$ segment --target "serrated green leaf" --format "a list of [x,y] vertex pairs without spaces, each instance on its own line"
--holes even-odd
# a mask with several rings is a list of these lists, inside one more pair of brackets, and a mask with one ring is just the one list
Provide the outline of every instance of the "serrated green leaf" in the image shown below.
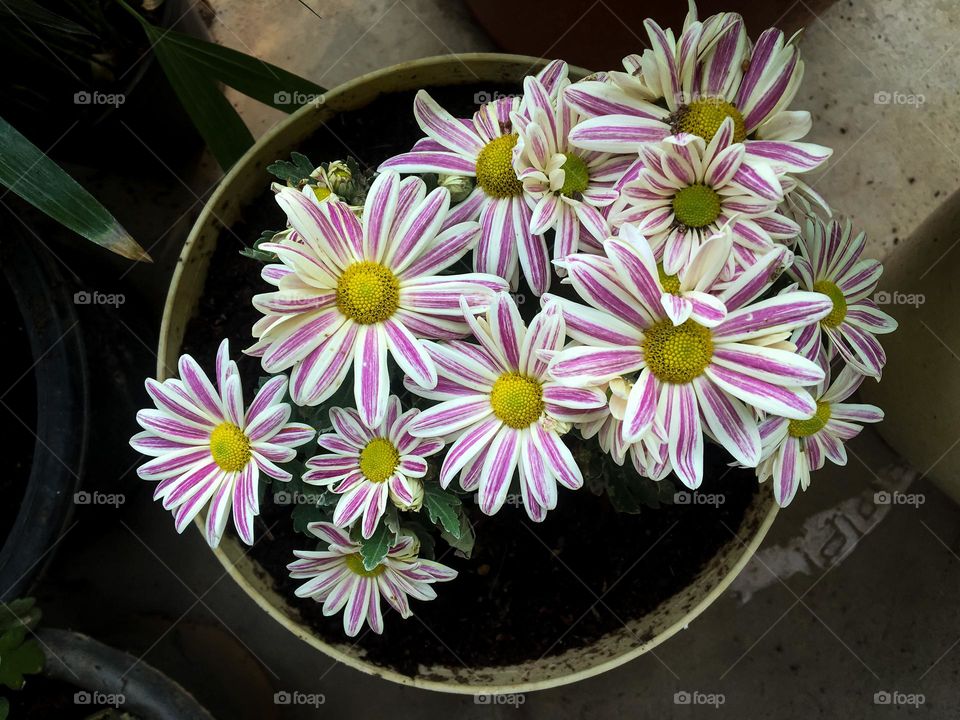
[[441,538],[456,551],[457,554],[465,558],[469,559],[475,544],[475,534],[472,525],[466,515],[460,507],[458,515],[458,531],[456,535],[445,531],[441,533]]
[[444,490],[437,482],[424,482],[424,492],[423,507],[426,508],[431,522],[440,524],[443,530],[459,540],[462,527],[458,510],[462,502],[454,493]]
[[79,235],[128,259],[152,262],[150,257],[101,203],[4,119],[0,116],[0,183],[51,218]]
[[382,562],[390,548],[396,543],[396,534],[387,527],[386,523],[381,522],[369,539],[360,538],[361,549],[360,553],[363,559],[364,568],[369,571],[374,569]]
[[45,659],[42,649],[37,641],[30,638],[15,648],[4,650],[0,656],[0,682],[10,688],[16,690],[20,689],[24,682],[24,675],[38,673],[43,670]]

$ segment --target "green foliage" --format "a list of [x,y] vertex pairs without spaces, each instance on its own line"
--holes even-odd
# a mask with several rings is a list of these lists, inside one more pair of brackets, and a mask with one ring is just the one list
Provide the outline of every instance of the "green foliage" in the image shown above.
[[260,247],[263,243],[274,242],[277,235],[285,231],[279,231],[265,230],[255,242],[253,246],[242,249],[239,254],[264,263],[275,263],[279,262],[277,255],[272,252],[260,249]]
[[424,493],[423,506],[427,511],[431,522],[440,525],[444,532],[448,533],[456,539],[460,538],[462,534],[462,525],[460,519],[462,512],[462,504],[460,498],[453,493],[444,489],[435,481],[425,481],[424,486]]
[[606,494],[615,510],[626,513],[639,514],[644,508],[657,509],[664,504],[672,504],[676,489],[669,477],[657,482],[640,475],[634,467],[628,455],[623,465],[618,465],[608,453],[602,452],[599,446],[594,445],[595,439],[584,440],[577,435],[574,444],[573,451],[584,474],[586,486],[597,495]]
[[306,156],[294,150],[291,154],[291,161],[279,160],[267,166],[266,170],[280,180],[293,187],[301,187],[308,184],[313,185],[318,183],[311,175],[317,167]]
[[45,660],[41,646],[36,639],[28,636],[37,625],[41,617],[41,613],[33,598],[22,598],[0,606],[0,683],[16,691],[24,685],[24,675],[42,672]]
[[364,568],[369,571],[374,569],[382,562],[390,548],[397,542],[397,536],[382,519],[371,537],[366,539],[359,535],[359,523],[355,524],[356,539],[360,542],[360,553],[363,559]]

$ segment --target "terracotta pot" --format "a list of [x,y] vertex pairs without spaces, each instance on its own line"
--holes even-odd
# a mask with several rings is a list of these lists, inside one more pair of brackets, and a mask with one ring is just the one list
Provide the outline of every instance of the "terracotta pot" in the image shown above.
[[904,242],[884,260],[884,272],[875,299],[883,310],[895,317],[899,324],[898,331],[880,338],[888,356],[884,383],[865,381],[860,390],[862,397],[885,410],[885,420],[876,427],[881,435],[920,472],[927,475],[956,501],[960,503],[960,446],[956,429],[960,411],[960,326],[956,320],[960,302],[960,193],[956,193],[946,201]]
[[[455,693],[498,693],[527,691],[565,684],[610,670],[650,650],[686,626],[723,592],[753,554],[777,514],[772,494],[766,489],[754,498],[734,539],[722,547],[691,584],[650,613],[627,621],[629,628],[614,632],[590,645],[555,656],[510,666],[465,669],[459,665],[429,665],[427,658],[416,675],[405,675],[363,659],[362,650],[346,640],[333,643],[319,636],[301,620],[290,600],[271,589],[263,571],[238,542],[226,536],[215,554],[238,585],[274,619],[313,647],[355,669],[406,685]],[[544,63],[524,55],[470,54],[421,59],[367,74],[327,92],[321,105],[302,108],[263,137],[226,176],[210,199],[187,240],[169,291],[162,323],[158,359],[158,377],[163,378],[174,374],[185,329],[202,293],[210,258],[222,227],[236,221],[242,208],[263,192],[263,168],[277,158],[287,156],[334,114],[363,107],[382,93],[480,82],[520,84],[522,77]],[[586,71],[575,70],[581,77]]]

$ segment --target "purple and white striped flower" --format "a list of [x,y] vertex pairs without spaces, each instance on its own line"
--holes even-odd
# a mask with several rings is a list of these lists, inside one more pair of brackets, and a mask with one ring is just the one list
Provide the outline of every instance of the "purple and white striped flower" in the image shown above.
[[820,361],[826,372],[825,379],[815,388],[816,410],[805,418],[793,419],[771,416],[760,422],[762,457],[757,469],[758,480],[763,481],[772,477],[775,499],[782,508],[789,505],[799,488],[805,491],[810,484],[810,473],[820,469],[828,458],[834,464],[842,466],[848,461],[844,443],[856,437],[862,430],[860,423],[879,423],[884,417],[882,410],[873,405],[844,402],[855,392],[865,377],[852,366],[845,366],[831,386],[829,368],[826,358],[821,354]]
[[610,210],[610,221],[614,228],[626,223],[635,225],[648,240],[667,275],[675,275],[688,265],[705,240],[729,225],[733,240],[733,252],[728,255],[724,277],[730,280],[739,269],[751,265],[757,257],[769,251],[777,240],[792,240],[800,232],[797,224],[776,210],[784,198],[779,174],[769,162],[747,155],[744,144],[734,142],[734,122],[727,117],[709,143],[696,135],[685,133],[670,136],[661,143],[643,146],[640,150],[641,163],[631,180],[625,180],[621,196]]
[[427,196],[424,182],[415,176],[402,181],[396,172],[386,171],[375,180],[366,199],[362,224],[344,203],[330,201],[317,205],[295,189],[282,189],[276,196],[296,234],[281,243],[264,243],[262,249],[276,253],[282,264],[267,265],[261,275],[278,289],[254,297],[253,305],[265,315],[252,328],[257,341],[246,353],[260,357],[265,372],[276,373],[292,367],[290,386],[292,400],[300,405],[318,405],[332,395],[353,366],[356,408],[369,426],[380,425],[387,411],[389,393],[388,355],[406,372],[428,388],[436,384],[436,369],[419,338],[454,338],[466,334],[460,300],[464,297],[469,314],[485,310],[494,292],[507,287],[499,277],[483,274],[439,275],[473,247],[481,229],[476,222],[458,222],[448,217],[449,191],[439,187]]
[[773,28],[764,31],[754,45],[747,35],[741,15],[727,12],[699,21],[693,2],[679,38],[649,18],[644,23],[652,47],[639,56],[631,55],[622,60],[626,72],[609,72],[602,79],[576,83],[565,90],[566,99],[589,119],[578,125],[570,136],[574,146],[605,152],[629,152],[677,133],[694,133],[709,143],[727,117],[734,122],[734,142],[746,142],[747,157],[771,161],[790,172],[805,172],[820,166],[833,152],[827,147],[797,141],[809,132],[812,122],[808,111],[787,111],[799,87],[804,67],[795,36],[786,41],[783,32]]
[[406,378],[407,389],[424,397],[441,401],[415,418],[409,429],[411,434],[429,438],[456,438],[446,454],[440,474],[440,483],[445,489],[458,474],[461,487],[468,491],[478,490],[480,509],[489,516],[497,512],[505,502],[515,472],[519,470],[521,496],[529,518],[539,522],[545,518],[547,511],[556,507],[558,483],[573,491],[581,487],[584,480],[576,461],[561,437],[573,424],[589,420],[606,405],[605,394],[595,387],[570,388],[547,377],[547,363],[542,354],[558,351],[564,344],[564,321],[558,307],[547,306],[526,327],[511,296],[502,292],[483,318],[467,318],[479,345],[463,342],[431,343],[427,346],[439,369],[440,379],[435,388],[425,390]]
[[[452,213],[460,220],[480,219],[481,233],[473,258],[474,270],[496,275],[509,281],[512,289],[517,290],[520,268],[533,291],[539,295],[549,286],[550,274],[545,240],[530,227],[533,205],[516,173],[512,163],[513,153],[518,137],[513,118],[527,115],[531,102],[526,98],[500,98],[485,104],[471,119],[456,119],[434,101],[426,91],[421,90],[414,101],[414,113],[418,123],[427,136],[416,144],[412,150],[385,161],[380,167],[407,173],[430,173],[451,174],[476,178],[476,188],[465,200],[453,208]],[[551,102],[568,82],[566,62],[552,61],[535,76]]]
[[410,434],[408,428],[420,411],[414,408],[403,413],[398,397],[390,396],[386,417],[380,424],[371,427],[364,422],[357,411],[351,408],[331,408],[329,415],[335,432],[318,436],[318,445],[330,453],[313,457],[306,462],[308,470],[303,477],[304,483],[331,486],[333,492],[342,495],[333,514],[333,523],[339,527],[347,527],[359,518],[362,536],[370,539],[384,513],[388,499],[403,510],[419,510],[423,497],[422,479],[429,468],[426,458],[442,450],[444,442],[439,439],[424,440]]
[[[511,117],[518,139],[513,151],[513,164],[529,202],[535,202],[531,223],[531,232],[539,236],[551,229],[555,230],[554,258],[562,258],[579,250],[601,251],[602,243],[610,233],[603,210],[619,197],[618,183],[626,171],[637,159],[635,153],[618,155],[573,149],[567,136],[582,116],[564,100],[562,93],[554,99],[538,79],[528,76],[524,81],[525,113],[513,113]],[[540,295],[548,288],[549,282],[536,278],[530,283],[535,294]],[[536,266],[546,274],[549,270],[543,260]]]
[[633,383],[624,413],[624,441],[629,442],[643,438],[657,420],[667,432],[670,465],[684,483],[695,489],[703,478],[703,437],[705,433],[727,449],[738,462],[753,467],[760,459],[760,443],[756,418],[758,410],[792,418],[805,417],[815,410],[815,403],[803,387],[821,381],[824,372],[814,363],[798,355],[787,340],[793,329],[819,320],[830,311],[831,301],[821,294],[798,291],[753,303],[770,285],[772,272],[783,262],[783,253],[775,249],[716,295],[727,315],[712,328],[691,318],[677,326],[662,306],[663,291],[653,252],[643,237],[630,230],[605,242],[606,257],[577,254],[565,259],[571,285],[590,307],[561,298],[547,298],[562,307],[568,336],[584,345],[564,349],[551,359],[548,372],[554,379],[578,387],[599,385],[626,375]]
[[383,615],[381,609],[381,597],[405,619],[412,615],[409,598],[425,601],[437,598],[432,583],[454,580],[458,572],[437,562],[418,557],[419,543],[413,536],[401,535],[380,563],[370,570],[365,568],[359,544],[352,541],[347,532],[330,523],[317,522],[308,524],[308,531],[329,545],[326,550],[309,551],[296,549],[293,554],[298,558],[287,566],[291,578],[308,580],[294,591],[297,597],[310,597],[323,604],[323,615],[331,616],[343,611],[343,627],[348,636],[355,637],[366,623],[377,635],[383,633]]
[[279,481],[290,481],[291,475],[276,464],[291,461],[296,455],[294,448],[310,441],[315,433],[308,425],[288,422],[292,408],[282,401],[287,387],[285,376],[274,377],[265,384],[245,411],[240,378],[235,362],[229,359],[228,340],[223,340],[216,355],[216,388],[189,354],[179,358],[180,379],[146,380],[146,388],[156,407],[137,412],[137,421],[144,430],[131,438],[130,443],[135,450],[154,458],[137,469],[140,478],[158,483],[153,496],[174,514],[177,532],[181,533],[209,501],[209,509],[205,524],[206,539],[212,548],[219,544],[232,508],[234,521],[239,536],[249,545],[254,542],[253,519],[259,512],[258,489],[260,471]]
[[803,232],[798,242],[799,254],[789,271],[802,289],[819,292],[829,297],[833,304],[832,311],[817,324],[803,328],[797,332],[794,341],[805,356],[813,359],[818,358],[824,337],[831,362],[838,355],[847,363],[863,374],[879,379],[886,360],[885,353],[875,335],[893,332],[897,327],[897,320],[879,309],[873,299],[883,268],[877,259],[860,259],[865,246],[865,233],[853,235],[851,223],[833,220],[826,224],[818,216],[810,215],[805,219]]

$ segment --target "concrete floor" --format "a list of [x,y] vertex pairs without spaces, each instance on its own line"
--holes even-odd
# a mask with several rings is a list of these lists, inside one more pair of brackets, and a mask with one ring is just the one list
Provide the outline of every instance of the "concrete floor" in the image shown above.
[[[120,509],[80,508],[40,593],[51,623],[82,629],[144,657],[192,690],[220,718],[300,718],[364,713],[365,717],[429,718],[455,713],[461,717],[691,717],[744,718],[960,716],[960,611],[955,599],[960,585],[960,509],[908,469],[869,431],[851,445],[851,464],[816,474],[812,488],[779,517],[761,551],[732,589],[685,631],[657,651],[602,676],[567,687],[529,695],[519,709],[478,705],[472,699],[414,691],[361,675],[311,650],[269,619],[232,583],[192,529],[177,538],[166,513],[132,488]],[[918,0],[907,10],[894,0],[838,4],[811,25],[805,37],[806,80],[797,105],[815,111],[815,129],[810,139],[835,147],[834,160],[814,181],[841,212],[852,213],[871,236],[871,253],[881,257],[960,185],[955,83],[960,68],[951,21],[960,20],[958,8],[938,0]],[[377,67],[426,55],[494,49],[458,4],[447,0],[305,0],[323,16],[319,19],[295,0],[210,0],[216,15],[211,29],[218,40],[330,86]],[[211,183],[209,165],[177,179],[185,190],[155,210],[166,226],[193,205]],[[267,129],[279,116],[242,98],[234,99],[256,134]],[[275,706],[274,691],[323,693],[322,708]],[[875,491],[909,492],[924,500],[921,505],[876,506]],[[675,692],[723,695],[720,708],[675,704]],[[891,94],[923,95],[923,103],[903,104]],[[152,287],[163,288],[162,269],[152,269]],[[876,704],[877,694],[888,693],[899,705]]]

